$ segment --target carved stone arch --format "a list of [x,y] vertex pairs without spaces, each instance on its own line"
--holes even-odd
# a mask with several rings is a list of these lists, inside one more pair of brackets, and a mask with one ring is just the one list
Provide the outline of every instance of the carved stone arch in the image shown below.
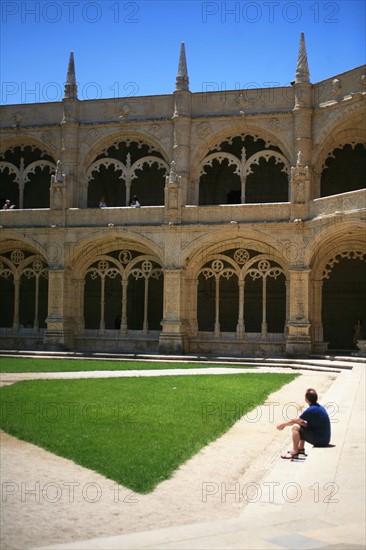
[[106,238],[105,232],[94,233],[80,240],[74,248],[69,252],[70,258],[69,265],[74,277],[78,279],[82,279],[87,268],[98,256],[106,256],[115,250],[123,251],[126,250],[133,250],[143,255],[150,255],[156,258],[158,262],[162,265],[163,259],[163,251],[150,239],[139,234],[134,235],[130,232],[126,232],[123,239],[116,229],[108,233],[108,238]]
[[30,254],[42,256],[46,262],[48,262],[47,253],[47,247],[44,245],[49,243],[43,243],[33,240],[30,236],[25,235],[20,239],[18,234],[14,233],[10,230],[2,229],[3,233],[0,246],[0,254],[3,254],[7,252],[10,252],[16,249],[20,249]]
[[247,263],[243,266],[242,271],[242,276],[245,280],[245,278],[248,273],[257,263],[262,262],[269,262],[269,264],[274,263],[277,265],[269,267],[275,267],[279,269],[286,279],[288,278],[288,272],[286,268],[282,266],[278,259],[273,259],[273,257],[267,254],[259,254],[249,259]]
[[[168,170],[168,164],[161,150],[160,144],[152,144],[151,135],[146,139],[141,139],[135,135],[129,137],[124,135],[122,139],[119,135],[114,141],[109,140],[103,143],[104,148],[96,152],[92,164],[85,168],[86,175],[85,179],[88,183],[88,207],[96,207],[99,203],[100,197],[105,197],[108,206],[128,206],[130,202],[130,197],[134,195],[142,195],[139,200],[144,205],[164,205],[164,197],[165,177]],[[122,171],[122,178],[115,174],[119,167]],[[97,173],[95,167],[99,167]],[[123,179],[123,185],[121,185],[121,179]],[[93,171],[93,177],[90,176]]]
[[[7,197],[16,208],[49,208],[49,191],[51,174],[54,173],[56,165],[53,154],[49,152],[49,148],[32,140],[28,140],[22,141],[21,140],[6,142],[3,146],[0,155],[0,171],[4,173],[2,188],[2,193],[11,196]],[[27,185],[31,182],[32,185]]]
[[233,259],[228,256],[224,254],[218,253],[216,253],[207,258],[204,264],[200,266],[196,269],[195,277],[199,276],[198,275],[206,265],[207,264],[212,264],[212,262],[218,261],[225,262],[228,264],[229,268],[233,270],[239,279],[240,274],[240,270],[238,265]]
[[322,274],[329,259],[341,252],[349,250],[364,250],[366,253],[366,243],[365,238],[366,226],[363,221],[350,221],[348,222],[340,222],[325,226],[320,230],[314,234],[313,238],[305,250],[304,257],[304,265],[308,265],[311,270],[313,280],[321,281]]
[[197,146],[192,152],[191,170],[192,178],[197,178],[199,173],[201,164],[209,152],[222,142],[233,139],[240,136],[252,136],[258,139],[261,139],[270,146],[276,147],[281,151],[285,158],[291,158],[291,151],[286,145],[284,141],[277,135],[267,129],[241,122],[230,121],[230,123],[226,123],[219,129],[214,132],[210,132],[210,138],[206,140],[199,139]]
[[9,175],[15,174],[15,177],[13,181],[14,183],[19,184],[20,182],[21,175],[20,174],[19,168],[17,167],[13,164],[9,162],[4,161],[0,161],[0,173],[7,169],[9,170]]
[[357,145],[364,145],[366,148],[366,136],[363,139],[357,136],[352,137],[346,136],[342,139],[334,140],[331,146],[327,150],[323,150],[323,156],[319,157],[319,161],[317,166],[317,170],[321,173],[323,170],[329,168],[326,164],[327,160],[334,157],[334,151],[337,149],[343,149],[348,145],[354,150]]
[[287,159],[282,154],[275,151],[267,150],[263,150],[253,155],[245,161],[244,170],[244,175],[247,176],[251,174],[252,172],[251,168],[254,164],[258,165],[261,158],[265,158],[263,159],[268,160],[273,157],[276,162],[276,164],[280,163],[284,163],[284,167],[280,171],[286,173],[289,177],[290,171],[290,165]]
[[321,197],[325,197],[358,190],[365,188],[365,182],[364,175],[366,172],[366,139],[361,142],[350,137],[335,145],[323,158],[323,162],[320,167],[319,188],[318,190]]
[[169,172],[169,166],[167,162],[163,160],[158,157],[150,155],[150,156],[143,157],[135,162],[131,167],[131,171],[133,175],[133,179],[134,178],[138,177],[135,175],[136,170],[141,170],[144,164],[148,164],[150,166],[155,163],[160,167],[165,169],[167,175]]
[[[162,318],[163,294],[163,283],[161,263],[155,255],[138,251],[133,246],[127,247],[125,242],[122,251],[114,242],[113,246],[106,244],[104,250],[100,251],[88,262],[84,262],[84,268],[79,270],[79,274],[83,276],[83,286],[84,290],[82,298],[83,303],[78,307],[83,311],[85,327],[89,329],[99,327],[99,332],[103,335],[106,330],[115,329],[120,330],[121,334],[127,334],[129,329],[141,330],[146,333],[151,329],[159,329]],[[149,296],[149,286],[153,288]]]
[[[290,166],[288,161],[280,152],[269,150],[263,150],[254,154],[246,161],[243,172],[244,184],[243,194],[244,202],[249,203],[282,202],[288,202],[289,198],[290,172]],[[280,170],[280,164],[284,165]]]
[[24,182],[27,183],[30,181],[30,177],[29,179],[30,174],[35,174],[36,169],[38,168],[43,169],[47,167],[50,169],[50,174],[54,174],[56,170],[56,164],[46,160],[38,160],[40,161],[36,161],[25,167],[24,172]]
[[[366,251],[365,246],[361,247],[354,246],[349,248],[339,247],[339,251],[328,259],[321,274],[321,280],[315,288],[317,292],[316,298],[321,301],[321,318],[320,325],[329,349],[356,349],[357,340],[364,336],[353,334],[354,327],[357,320],[361,319],[365,324],[366,314]],[[361,330],[366,330],[364,325]]]
[[[273,259],[272,254],[258,252],[258,246],[254,243],[247,242],[245,247],[237,248],[229,244],[225,250],[212,247],[209,254],[205,258],[201,258],[201,265],[196,265],[192,276],[197,279],[197,325],[199,330],[213,332],[217,336],[223,331],[236,332],[240,338],[244,338],[245,332],[245,322],[251,327],[251,331],[262,333],[262,338],[266,338],[268,332],[283,332],[285,324],[287,307],[287,294],[285,282],[287,278],[287,273],[280,263]],[[261,292],[262,296],[260,303],[257,303]],[[247,311],[245,303],[250,304]],[[259,278],[261,286],[257,287]],[[244,310],[246,316],[244,321]]]
[[187,272],[193,278],[206,258],[212,258],[216,255],[225,253],[226,250],[243,249],[252,250],[271,258],[281,266],[286,271],[286,279],[288,275],[287,268],[288,264],[282,253],[282,243],[273,238],[266,236],[266,240],[263,240],[263,235],[254,230],[247,229],[246,238],[231,234],[227,231],[219,231],[195,240],[187,245],[182,253],[182,265],[185,265]]
[[125,142],[137,142],[144,143],[153,149],[159,151],[166,163],[169,164],[170,160],[169,155],[161,142],[152,135],[139,132],[129,132],[125,131],[122,137],[120,133],[115,133],[107,135],[95,140],[88,148],[87,152],[81,160],[81,171],[85,174],[90,166],[99,155],[115,144]]
[[44,256],[26,248],[20,245],[16,247],[4,247],[0,256],[0,301],[2,305],[2,327],[12,327],[13,332],[17,333],[21,328],[31,328],[38,332],[39,328],[45,328],[48,306],[48,263]]
[[43,154],[42,156],[46,155],[50,157],[54,158],[57,153],[54,147],[50,146],[49,142],[46,143],[45,141],[33,136],[25,136],[17,135],[16,137],[5,139],[1,142],[0,147],[0,157],[3,157],[6,151],[14,150],[15,148],[19,147],[24,149],[26,147],[30,147],[34,150],[35,149],[39,149]]
[[[288,200],[288,177],[285,185],[283,176],[275,176],[280,181],[275,181],[273,186],[269,185],[268,181],[273,179],[271,172],[277,173],[277,169],[271,167],[273,159],[275,165],[280,162],[284,162],[284,171],[288,173],[289,169],[289,164],[277,145],[273,143],[261,133],[245,133],[237,134],[231,133],[230,135],[213,143],[207,155],[201,159],[197,167],[193,165],[192,178],[193,185],[199,185],[199,189],[195,190],[191,189],[198,198],[198,203],[203,205],[232,203],[237,204],[246,202],[246,177],[252,173],[251,164],[247,164],[249,155],[252,159],[252,165],[259,164],[263,159],[267,162],[265,168],[261,167],[261,173],[256,170],[255,179],[261,178],[261,188],[265,181],[269,191],[263,195],[262,200],[258,200],[254,194],[249,202],[282,202]],[[286,190],[281,189],[286,185]],[[276,197],[276,192],[281,194]],[[274,198],[270,197],[274,192]],[[231,170],[234,165],[235,171]],[[265,175],[266,170],[269,174]],[[256,185],[256,194],[258,190]]]
[[330,258],[325,267],[322,274],[322,279],[329,279],[329,277],[335,264],[339,263],[341,259],[358,259],[366,262],[366,251],[355,249],[350,250],[346,250],[341,252],[336,253],[332,258]]
[[126,179],[126,167],[123,163],[116,159],[105,157],[94,162],[88,169],[86,173],[86,177],[88,182],[93,178],[92,173],[95,171],[99,171],[101,166],[105,166],[107,168],[112,165],[116,167],[116,171],[120,170],[122,172],[122,176],[119,177]]
[[212,166],[213,161],[216,160],[220,163],[227,159],[229,166],[234,165],[237,169],[233,172],[238,175],[241,175],[241,164],[240,159],[229,153],[223,152],[216,152],[218,153],[213,153],[204,158],[201,162],[199,166],[199,177],[205,173],[205,168],[208,166]]
[[358,121],[365,117],[364,108],[364,103],[361,101],[340,109],[336,112],[333,112],[331,117],[329,119],[323,126],[316,139],[314,146],[319,152],[315,161],[315,165],[318,166],[319,161],[319,157],[324,149],[328,149],[332,147],[334,137],[354,120]]

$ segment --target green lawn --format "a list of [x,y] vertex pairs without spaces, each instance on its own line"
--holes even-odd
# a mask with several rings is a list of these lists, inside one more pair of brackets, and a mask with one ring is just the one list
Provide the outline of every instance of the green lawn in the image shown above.
[[108,370],[146,370],[184,368],[205,368],[221,366],[221,367],[256,368],[235,363],[228,365],[228,364],[196,363],[178,363],[159,361],[122,361],[83,359],[62,359],[54,358],[50,359],[44,358],[16,358],[4,356],[0,358],[0,372],[58,372],[81,371]]
[[203,447],[224,433],[243,415],[265,400],[272,393],[299,375],[293,374],[244,374],[222,375],[171,376],[119,379],[106,379],[26,381],[0,388],[1,408],[1,428],[12,435],[40,446],[56,454],[73,460],[79,464],[96,471],[137,492],[148,493],[161,481],[169,478],[178,466],[194,455]]

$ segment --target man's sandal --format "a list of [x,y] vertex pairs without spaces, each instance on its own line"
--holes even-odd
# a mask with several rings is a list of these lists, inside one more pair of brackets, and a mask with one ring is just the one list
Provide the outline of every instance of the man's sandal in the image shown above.
[[303,448],[299,449],[301,448],[298,449],[298,454],[301,455],[305,456],[306,457],[308,456],[306,452],[305,454],[305,449]]
[[299,457],[299,453],[294,453],[291,451],[287,451],[285,454],[281,455],[281,458],[290,460],[294,460],[298,458]]

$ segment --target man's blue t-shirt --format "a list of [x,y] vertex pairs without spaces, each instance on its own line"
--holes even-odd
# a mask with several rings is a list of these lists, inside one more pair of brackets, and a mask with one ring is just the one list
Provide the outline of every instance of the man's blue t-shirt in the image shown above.
[[323,406],[318,403],[314,403],[309,406],[300,416],[301,419],[307,422],[307,426],[313,434],[314,438],[314,445],[319,446],[325,446],[329,444],[331,435],[331,430],[329,417],[327,412]]

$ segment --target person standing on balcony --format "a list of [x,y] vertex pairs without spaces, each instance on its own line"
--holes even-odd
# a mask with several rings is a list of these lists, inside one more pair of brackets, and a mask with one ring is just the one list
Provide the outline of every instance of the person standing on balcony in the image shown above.
[[105,196],[102,196],[100,199],[99,203],[99,207],[102,208],[106,208],[107,206],[106,200]]

